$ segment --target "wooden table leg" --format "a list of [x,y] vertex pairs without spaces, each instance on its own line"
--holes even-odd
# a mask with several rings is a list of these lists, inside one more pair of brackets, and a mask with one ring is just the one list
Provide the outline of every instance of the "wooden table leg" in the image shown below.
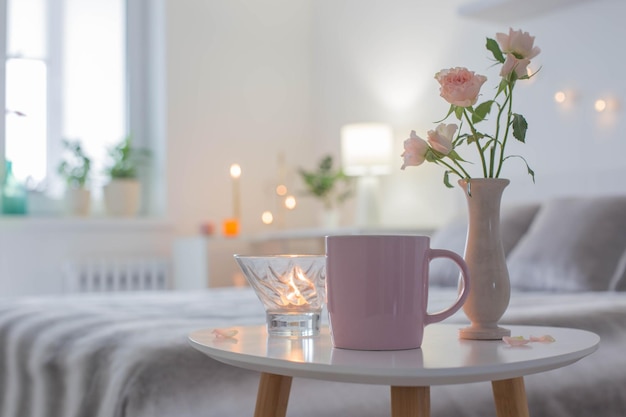
[[391,417],[430,417],[430,387],[409,387],[391,386]]
[[261,373],[254,417],[285,417],[287,409],[291,385],[292,381],[292,377],[279,375],[268,373]]
[[529,412],[523,377],[520,377],[511,379],[492,381],[492,386],[497,416],[500,417],[529,417]]

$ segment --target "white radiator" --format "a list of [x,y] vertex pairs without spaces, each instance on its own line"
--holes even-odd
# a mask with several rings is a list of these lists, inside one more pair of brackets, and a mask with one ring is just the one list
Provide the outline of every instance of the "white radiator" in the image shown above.
[[67,261],[64,267],[64,285],[66,293],[101,292],[116,292],[139,291],[166,290],[171,288],[170,269],[170,260],[161,258],[120,258],[118,259],[86,259],[78,261]]

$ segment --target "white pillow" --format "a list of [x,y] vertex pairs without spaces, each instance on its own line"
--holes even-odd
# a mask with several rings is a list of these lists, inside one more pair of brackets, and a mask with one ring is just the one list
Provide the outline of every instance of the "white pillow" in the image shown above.
[[571,291],[608,291],[620,260],[626,249],[626,196],[563,198],[545,203],[536,216],[528,232],[515,247],[508,258],[508,265],[512,288],[526,290]]
[[609,288],[610,291],[626,291],[626,252],[625,250],[619,261],[616,267],[615,272],[611,281]]

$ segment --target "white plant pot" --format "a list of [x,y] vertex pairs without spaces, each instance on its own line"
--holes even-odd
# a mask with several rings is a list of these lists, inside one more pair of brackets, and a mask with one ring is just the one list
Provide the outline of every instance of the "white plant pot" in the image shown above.
[[322,228],[327,229],[334,229],[339,227],[340,219],[340,211],[336,208],[332,208],[330,209],[323,209],[319,214],[319,223]]
[[75,188],[71,187],[71,188],[66,189],[65,198],[66,208],[68,215],[79,216],[87,216],[90,214],[91,206],[91,194],[89,189],[83,188]]
[[112,216],[131,217],[137,215],[140,209],[141,197],[141,185],[139,180],[133,179],[114,179],[104,186],[103,191],[105,211],[107,215]]

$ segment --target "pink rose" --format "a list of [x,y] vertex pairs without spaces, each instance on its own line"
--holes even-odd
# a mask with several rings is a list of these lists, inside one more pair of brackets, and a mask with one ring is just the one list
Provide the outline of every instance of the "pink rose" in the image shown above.
[[403,170],[408,166],[417,166],[421,164],[425,161],[425,154],[429,147],[427,142],[418,136],[416,135],[415,131],[411,131],[410,137],[404,141],[404,151],[401,156],[404,158],[404,162],[401,168]]
[[482,84],[488,79],[484,76],[478,75],[473,72],[461,67],[438,71],[435,77],[440,84],[440,95],[448,102],[453,105],[461,107],[469,107],[476,103]]
[[530,59],[519,59],[511,54],[507,54],[506,59],[501,69],[500,74],[501,77],[505,77],[514,71],[518,78],[528,76],[528,70],[527,68],[530,63]]
[[441,124],[434,130],[428,131],[428,142],[433,149],[441,154],[446,155],[453,149],[452,141],[455,133],[458,127],[456,124]]
[[497,33],[496,38],[502,52],[506,54],[506,59],[500,73],[501,76],[506,76],[514,71],[519,78],[527,75],[527,68],[531,59],[537,56],[540,52],[540,48],[534,46],[534,41],[535,37],[521,30],[514,31],[510,27],[508,35],[503,33]]

